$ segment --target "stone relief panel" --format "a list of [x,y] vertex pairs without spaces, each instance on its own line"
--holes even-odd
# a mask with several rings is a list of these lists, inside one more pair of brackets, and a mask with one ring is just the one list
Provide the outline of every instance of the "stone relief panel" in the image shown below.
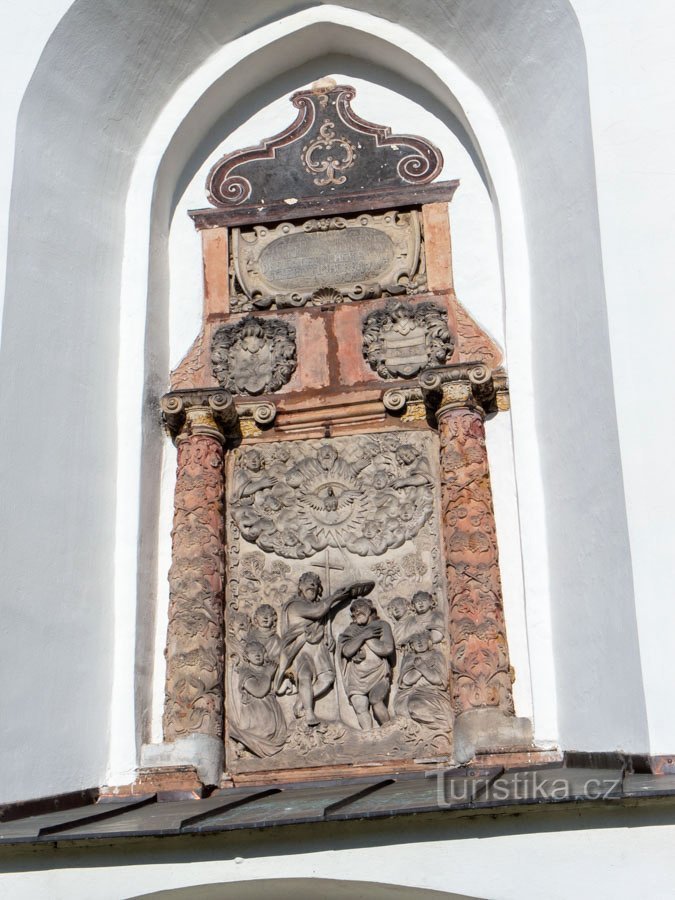
[[296,368],[297,358],[295,327],[290,323],[279,319],[248,316],[238,322],[220,326],[213,334],[211,349],[213,373],[221,387],[235,394],[249,394],[254,395],[278,390],[288,382]]
[[229,461],[228,540],[226,756],[228,770],[235,773],[398,759],[445,758],[451,755],[452,713],[448,687],[448,617],[439,546],[437,438],[431,433],[364,435],[320,441],[287,441],[234,450]]
[[427,367],[443,365],[451,357],[454,346],[454,338],[449,329],[445,310],[439,305],[429,302],[415,304],[402,302],[391,302],[383,309],[375,310],[365,317],[363,325],[363,355],[371,367],[381,378],[388,379],[413,377]]
[[232,228],[232,268],[234,274],[231,295],[231,307],[234,312],[275,307],[281,309],[308,305],[319,306],[389,295],[416,293],[424,289],[426,284],[419,216],[416,210],[401,212],[393,210],[380,214],[363,214],[353,217],[332,217],[308,220],[299,224],[284,222],[275,227]]

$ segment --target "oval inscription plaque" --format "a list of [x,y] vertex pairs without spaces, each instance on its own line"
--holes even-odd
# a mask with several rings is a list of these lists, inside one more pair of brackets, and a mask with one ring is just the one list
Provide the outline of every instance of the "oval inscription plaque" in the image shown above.
[[365,226],[360,228],[352,228],[322,232],[289,234],[276,239],[261,251],[259,259],[259,273],[269,282],[282,290],[300,291],[324,285],[330,286],[368,281],[389,269],[393,265],[395,251],[394,244],[387,234],[374,228]]

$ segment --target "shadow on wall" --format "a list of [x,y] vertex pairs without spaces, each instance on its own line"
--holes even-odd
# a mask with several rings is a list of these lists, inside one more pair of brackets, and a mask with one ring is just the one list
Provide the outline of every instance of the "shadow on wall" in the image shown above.
[[481,900],[464,894],[450,893],[404,886],[351,881],[340,881],[329,879],[296,879],[267,879],[226,884],[207,884],[167,890],[140,895],[129,900],[140,900],[144,898],[155,900],[233,900],[267,900],[272,896],[277,900],[315,900],[318,896],[326,900]]

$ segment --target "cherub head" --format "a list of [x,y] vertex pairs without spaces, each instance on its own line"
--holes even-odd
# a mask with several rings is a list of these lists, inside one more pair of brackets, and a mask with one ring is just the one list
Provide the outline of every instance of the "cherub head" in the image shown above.
[[396,458],[399,464],[407,466],[412,464],[417,457],[417,452],[414,446],[410,444],[401,444],[396,451]]
[[425,591],[417,591],[412,598],[411,604],[414,611],[417,615],[421,615],[433,608],[435,608],[435,603],[434,599],[430,593]]
[[377,469],[372,476],[372,486],[377,490],[382,490],[389,486],[390,478],[389,473],[384,469]]
[[363,534],[369,540],[373,540],[379,537],[382,531],[381,524],[374,519],[369,519],[365,522]]
[[400,520],[407,523],[413,520],[415,514],[415,510],[413,505],[409,503],[400,505],[402,506],[399,509],[399,516]]
[[416,632],[410,636],[408,643],[412,652],[416,654],[421,654],[429,651],[432,643],[431,638],[428,632]]
[[337,460],[338,454],[334,447],[329,444],[322,444],[317,451],[317,457],[319,464],[324,471],[329,471]]
[[243,650],[246,661],[255,666],[262,666],[265,661],[265,650],[262,644],[256,641],[247,641],[244,646]]
[[228,634],[237,641],[241,641],[247,633],[250,627],[250,621],[249,617],[246,613],[239,611],[228,613]]
[[392,618],[397,621],[401,620],[408,610],[408,604],[404,597],[399,596],[393,598],[389,603],[387,609]]
[[255,611],[253,617],[253,622],[256,626],[265,630],[271,630],[277,627],[277,613],[271,605],[267,604],[261,604]]
[[254,449],[250,449],[243,455],[243,464],[249,471],[254,472],[260,471],[263,465],[262,457],[258,450]]

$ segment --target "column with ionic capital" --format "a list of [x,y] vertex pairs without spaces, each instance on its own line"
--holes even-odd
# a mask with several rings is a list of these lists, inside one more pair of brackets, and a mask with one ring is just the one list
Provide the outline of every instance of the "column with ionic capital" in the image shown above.
[[194,765],[204,783],[218,783],[223,764],[224,675],[224,625],[223,604],[225,580],[224,503],[225,484],[224,447],[229,428],[238,416],[231,396],[225,392],[186,392],[167,394],[161,402],[164,421],[177,447],[177,466],[172,537],[172,559],[169,575],[170,592],[166,649],[166,673],[163,724],[163,745],[145,745],[144,765],[158,767],[170,765]]
[[441,516],[447,575],[451,653],[451,689],[456,716],[455,729],[455,748],[458,758],[479,750],[498,749],[531,743],[530,721],[515,718],[512,691],[513,674],[510,665],[504,616],[496,531],[484,427],[485,410],[495,408],[495,387],[490,370],[482,365],[462,365],[425,373],[421,382],[428,403],[432,405],[437,419],[440,445]]

